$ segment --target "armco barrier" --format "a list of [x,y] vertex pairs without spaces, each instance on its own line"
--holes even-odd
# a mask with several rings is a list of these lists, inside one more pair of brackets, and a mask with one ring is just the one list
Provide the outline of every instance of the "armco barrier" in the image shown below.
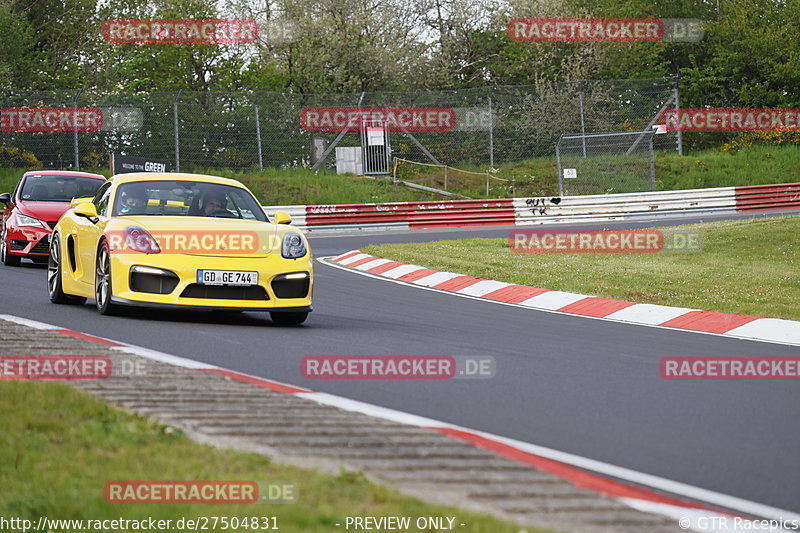
[[503,225],[526,225],[547,223],[590,222],[633,219],[637,218],[701,216],[763,211],[800,209],[800,183],[785,184],[600,195],[557,197],[537,197],[483,200],[459,200],[360,204],[265,206],[265,211],[271,215],[282,209],[293,218],[293,224],[310,232],[327,231],[404,229]]

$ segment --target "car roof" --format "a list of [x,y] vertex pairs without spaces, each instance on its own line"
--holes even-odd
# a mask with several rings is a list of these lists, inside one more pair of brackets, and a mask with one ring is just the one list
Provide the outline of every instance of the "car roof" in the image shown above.
[[215,176],[201,174],[181,173],[172,172],[164,173],[155,173],[142,172],[138,173],[128,173],[115,175],[110,178],[115,185],[132,182],[149,181],[196,181],[234,186],[247,189],[244,185],[237,180]]
[[26,171],[23,177],[32,176],[64,176],[85,177],[106,180],[105,176],[99,174],[77,171],[44,170],[34,170],[32,171]]

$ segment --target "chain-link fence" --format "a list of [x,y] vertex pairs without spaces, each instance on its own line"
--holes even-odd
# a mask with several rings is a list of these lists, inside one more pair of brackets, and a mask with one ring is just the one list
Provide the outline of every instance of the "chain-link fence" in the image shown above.
[[[540,157],[553,157],[556,141],[565,133],[637,131],[649,129],[662,109],[677,106],[677,84],[674,78],[619,81],[589,81],[535,85],[408,93],[317,94],[192,92],[117,94],[100,94],[92,92],[30,92],[0,91],[0,144],[31,152],[48,168],[84,168],[105,166],[111,152],[170,160],[181,171],[208,169],[241,169],[310,166],[314,168],[333,168],[336,147],[361,146],[362,133],[352,117],[362,113],[380,113],[387,126],[392,156],[444,165],[494,168],[505,163]],[[680,150],[680,134],[667,133],[654,138],[655,150]]]
[[561,196],[576,195],[636,192],[655,189],[655,173],[653,140],[655,135],[654,130],[646,130],[639,132],[628,132],[567,135],[562,135],[556,146],[556,155],[559,180],[559,192]]

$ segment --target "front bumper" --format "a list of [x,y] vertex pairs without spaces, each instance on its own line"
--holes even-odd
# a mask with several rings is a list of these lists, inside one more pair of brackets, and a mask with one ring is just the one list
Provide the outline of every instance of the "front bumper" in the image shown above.
[[51,230],[34,227],[25,227],[7,226],[7,244],[6,253],[17,256],[31,258],[47,258],[49,255],[49,246]]
[[[111,255],[112,285],[113,289],[112,302],[124,305],[174,308],[242,310],[255,311],[311,311],[313,280],[313,264],[310,254],[300,259],[285,259],[278,254],[272,254],[267,257],[215,257],[168,254],[119,253]],[[197,284],[197,270],[230,270],[258,272],[258,285],[247,288],[220,289]],[[177,276],[177,283],[169,283],[167,294],[143,292],[139,286],[132,287],[131,270],[133,266],[151,267],[172,272]],[[307,273],[307,290],[301,291],[302,297],[278,297],[272,283],[278,277],[289,273]],[[275,285],[282,295],[281,286],[278,280]],[[301,296],[296,292],[291,296]]]
[[132,307],[144,307],[158,309],[213,311],[218,310],[231,311],[272,312],[312,312],[312,306],[298,307],[284,307],[274,308],[252,307],[233,307],[214,305],[210,306],[206,305],[170,304],[146,302],[124,299],[116,296],[111,298],[114,304]]

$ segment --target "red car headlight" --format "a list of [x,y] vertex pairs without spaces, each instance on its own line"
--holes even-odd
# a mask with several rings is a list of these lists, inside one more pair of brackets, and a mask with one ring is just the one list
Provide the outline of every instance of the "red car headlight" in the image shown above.
[[35,218],[17,213],[15,215],[15,222],[17,226],[22,227],[36,227],[44,229],[46,228],[45,224],[41,221]]

